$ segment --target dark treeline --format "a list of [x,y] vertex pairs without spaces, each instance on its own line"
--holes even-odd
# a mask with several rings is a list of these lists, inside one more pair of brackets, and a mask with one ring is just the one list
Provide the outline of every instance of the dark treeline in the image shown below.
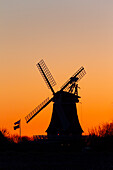
[[99,151],[113,151],[113,123],[107,123],[103,125],[93,129],[89,131],[89,135],[85,136],[83,136],[80,138],[76,140],[68,139],[62,140],[40,139],[31,138],[26,136],[24,136],[20,139],[21,138],[17,135],[13,135],[11,136],[6,129],[2,129],[0,132],[0,151],[7,150],[24,151],[28,151],[32,150],[37,151],[46,151],[44,150],[51,151],[73,151],[80,150]]
[[113,151],[113,122],[111,123],[106,123],[102,125],[97,128],[94,128],[89,131],[89,133],[86,144],[88,144],[86,145],[97,151]]

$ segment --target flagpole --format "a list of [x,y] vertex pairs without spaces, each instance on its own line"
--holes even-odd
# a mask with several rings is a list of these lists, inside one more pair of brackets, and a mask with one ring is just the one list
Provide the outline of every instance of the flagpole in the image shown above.
[[20,143],[21,141],[21,118],[20,120]]

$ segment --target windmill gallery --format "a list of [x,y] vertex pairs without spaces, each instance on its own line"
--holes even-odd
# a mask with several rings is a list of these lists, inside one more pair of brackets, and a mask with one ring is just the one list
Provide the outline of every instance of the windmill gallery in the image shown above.
[[53,102],[53,110],[51,120],[49,126],[46,131],[47,133],[47,137],[50,138],[58,138],[66,137],[66,138],[70,137],[81,136],[83,131],[79,122],[78,116],[77,114],[76,103],[80,102],[79,101],[78,90],[78,82],[86,73],[84,69],[84,67],[82,67],[73,75],[65,82],[58,92],[55,92],[53,88],[54,85],[56,85],[56,83],[48,68],[43,60],[42,60],[35,66],[37,66],[44,80],[48,87],[52,92],[53,96],[51,99],[48,98],[45,100],[39,105],[31,112],[25,117],[26,123],[27,123],[30,121],[43,109],[51,102]]

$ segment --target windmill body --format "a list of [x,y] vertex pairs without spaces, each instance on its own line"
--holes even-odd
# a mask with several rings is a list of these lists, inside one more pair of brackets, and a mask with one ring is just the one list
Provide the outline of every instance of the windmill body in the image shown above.
[[83,67],[82,67],[71,77],[66,81],[59,91],[55,93],[53,87],[56,83],[49,70],[45,64],[43,60],[41,60],[37,65],[37,66],[43,77],[48,87],[51,89],[53,96],[51,99],[48,98],[45,100],[37,107],[25,117],[27,123],[34,117],[51,102],[53,102],[53,110],[51,120],[49,125],[46,131],[48,136],[70,136],[81,135],[83,131],[79,122],[76,105],[79,101],[78,90],[78,85],[77,83],[86,73]]
[[77,114],[76,103],[80,102],[79,101],[78,98],[79,97],[74,94],[72,94],[68,92],[64,92],[57,94],[58,95],[55,100],[53,106],[53,111],[51,121],[49,126],[47,130],[46,131],[48,135],[48,136],[52,136],[59,135],[59,136],[63,135],[67,136],[74,135],[81,135],[83,131],[80,125],[79,120]]

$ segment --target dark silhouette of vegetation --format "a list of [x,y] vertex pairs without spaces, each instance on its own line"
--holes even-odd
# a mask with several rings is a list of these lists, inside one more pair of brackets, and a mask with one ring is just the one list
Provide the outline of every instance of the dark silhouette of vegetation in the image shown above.
[[87,140],[87,145],[96,150],[106,150],[113,151],[113,122],[109,123],[106,123],[102,125],[97,128],[94,128],[89,131],[89,134]]
[[[89,135],[85,136],[83,136],[80,138],[76,139],[56,140],[44,138],[43,139],[39,138],[31,138],[26,136],[22,136],[21,140],[18,135],[10,135],[8,131],[6,129],[2,129],[0,132],[0,153],[1,157],[0,166],[5,167],[4,169],[8,169],[9,165],[12,169],[36,169],[36,165],[39,169],[52,169],[54,165],[56,168],[57,166],[56,170],[61,168],[62,170],[65,165],[65,169],[112,169],[113,165],[111,160],[113,160],[113,123],[107,123],[103,125],[93,129],[89,131]],[[54,163],[51,165],[52,161]]]
[[2,144],[3,142],[3,144],[7,142],[9,142],[7,141],[11,138],[9,138],[9,134],[7,130],[8,129],[1,129],[0,134],[0,144]]
[[113,123],[107,123],[103,125],[93,129],[89,131],[89,135],[78,138],[62,140],[56,140],[44,138],[31,138],[26,136],[22,136],[21,140],[18,135],[10,135],[6,129],[2,129],[0,132],[0,154],[1,158],[0,163],[0,169],[54,169],[52,168],[61,169],[113,169],[113,162],[112,164],[113,156]]
[[113,122],[109,123],[106,123],[101,126],[97,127],[99,128],[94,128],[90,130],[89,131],[89,135],[93,136],[94,135],[101,137],[112,136],[113,136]]
[[97,151],[106,150],[113,151],[113,122],[111,123],[107,123],[102,125],[97,128],[94,128],[89,131],[89,135],[85,136],[80,137],[82,138],[77,139],[77,138],[73,140],[73,139],[60,140],[46,139],[48,138],[43,139],[33,138],[33,137],[31,138],[27,136],[22,136],[21,140],[20,137],[17,135],[10,135],[7,129],[2,129],[0,132],[0,150],[11,150],[26,151],[30,150],[45,151],[45,150],[50,151],[64,151],[62,150],[68,151],[72,150],[72,151],[85,148],[89,148],[89,150],[93,150]]

